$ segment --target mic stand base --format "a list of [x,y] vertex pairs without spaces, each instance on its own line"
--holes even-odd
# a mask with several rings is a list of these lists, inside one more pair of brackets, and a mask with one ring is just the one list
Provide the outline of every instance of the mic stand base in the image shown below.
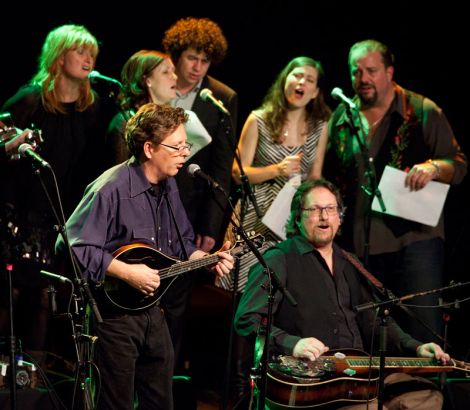
[[384,387],[385,373],[385,361],[387,341],[387,322],[389,314],[389,310],[380,308],[379,311],[380,320],[379,339],[379,380],[378,393],[377,397],[378,403],[377,409],[382,410],[383,408]]
[[9,324],[10,328],[9,337],[9,352],[10,356],[9,358],[10,390],[11,410],[17,410],[17,397],[16,374],[16,338],[14,332],[13,302],[13,287],[12,280],[13,264],[7,264],[6,267],[7,276],[9,293]]
[[[88,328],[86,321],[87,314],[92,314],[86,308],[80,305],[83,303],[83,294],[81,298],[74,294],[75,305],[76,304],[75,316],[77,316],[77,323],[74,319],[74,315],[70,313],[69,317],[73,333],[72,336],[74,342],[77,361],[76,364],[75,379],[72,402],[72,409],[79,408],[85,410],[93,410],[94,408],[91,382],[92,378],[91,369],[93,364],[92,351],[91,345],[96,342],[98,338],[82,332]],[[81,402],[79,407],[75,406],[77,397],[80,390],[80,394]],[[98,317],[94,318],[98,323]]]
[[[234,326],[231,324],[229,332],[229,339],[228,343],[226,365],[224,378],[224,391],[222,399],[222,409],[225,410],[228,404],[230,393],[230,383],[232,368],[232,364],[234,340]],[[233,324],[237,307],[237,297],[238,283],[240,263],[240,259],[237,257],[233,271],[233,281],[232,300],[231,315],[231,319],[230,323]]]

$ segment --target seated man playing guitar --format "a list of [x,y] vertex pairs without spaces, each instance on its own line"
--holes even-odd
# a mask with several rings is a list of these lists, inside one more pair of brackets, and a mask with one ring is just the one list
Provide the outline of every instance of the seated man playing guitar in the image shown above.
[[[114,256],[114,250],[137,243],[147,245],[168,256],[182,260],[193,260],[206,257],[206,253],[195,247],[193,230],[182,205],[174,178],[183,165],[190,149],[187,143],[184,125],[188,118],[183,109],[149,103],[143,106],[128,122],[126,129],[126,142],[132,155],[131,159],[108,170],[87,187],[84,197],[66,224],[69,240],[74,254],[83,269],[83,276],[97,284],[105,282],[107,277],[115,281],[120,281],[140,292],[145,297],[152,298],[160,284],[159,270],[141,261],[125,261]],[[131,312],[101,303],[99,307],[103,317],[103,323],[95,325],[94,331],[98,337],[95,349],[95,361],[101,374],[101,388],[97,409],[132,409],[135,395],[137,395],[140,408],[173,409],[172,393],[173,351],[170,337],[163,313],[158,303],[149,303],[146,309],[139,309]],[[226,251],[230,245],[227,241],[211,265],[219,276],[229,272],[233,265],[233,257]],[[60,238],[57,245],[60,249],[63,245]]]
[[[342,221],[343,211],[341,197],[335,186],[325,179],[304,182],[298,189],[291,204],[291,213],[286,231],[288,239],[280,243],[266,252],[264,257],[268,265],[297,302],[297,306],[292,306],[280,292],[276,292],[273,309],[273,324],[270,341],[275,353],[301,358],[306,367],[314,361],[321,362],[325,353],[331,349],[355,349],[366,350],[371,348],[371,339],[377,319],[372,308],[356,314],[354,306],[376,300],[372,294],[379,292],[369,280],[352,261],[352,255],[346,253],[333,242]],[[376,378],[369,383],[366,372],[364,385],[355,377],[356,371],[352,363],[341,370],[335,381],[329,383],[324,381],[324,373],[334,373],[334,356],[322,369],[310,370],[307,379],[294,378],[293,389],[284,395],[280,393],[280,382],[273,388],[270,383],[279,382],[279,378],[268,373],[267,402],[269,408],[312,408],[327,405],[331,408],[356,408],[358,401],[360,408],[376,409],[377,403],[374,399]],[[254,336],[267,312],[267,292],[260,286],[267,280],[259,263],[250,272],[248,283],[239,305],[235,320],[236,331],[243,336]],[[391,317],[388,322],[387,353],[434,358],[443,364],[451,359],[437,344],[431,343],[422,344],[401,330]],[[423,389],[396,396],[390,401],[384,400],[384,408],[440,409],[442,405],[442,394],[425,381]],[[323,386],[328,394],[320,393],[324,401],[309,393],[308,388],[316,384],[320,390]],[[410,407],[400,407],[402,400],[412,401]],[[354,389],[365,387],[365,394],[356,394]],[[343,383],[352,382],[347,388],[343,389]],[[378,345],[378,330],[374,341]],[[368,360],[366,356],[363,360],[368,368]],[[337,397],[331,397],[331,393],[337,391]]]

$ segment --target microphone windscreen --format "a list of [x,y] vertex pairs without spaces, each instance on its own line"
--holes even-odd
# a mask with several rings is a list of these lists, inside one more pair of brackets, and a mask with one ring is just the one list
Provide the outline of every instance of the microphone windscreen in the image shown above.
[[200,166],[197,164],[193,163],[189,165],[187,169],[187,173],[191,176],[194,177],[196,172],[200,170]]
[[30,150],[34,151],[32,146],[30,144],[26,143],[22,143],[18,148],[18,153],[19,153],[21,157],[26,157],[26,151]]
[[94,70],[92,71],[88,74],[88,78],[92,79],[93,78],[98,78],[102,75],[97,71]]
[[207,88],[205,88],[200,92],[200,96],[203,101],[207,101],[208,98],[213,94],[211,90]]
[[339,96],[343,94],[343,90],[341,88],[337,87],[335,87],[331,92],[331,96],[334,98],[339,98]]

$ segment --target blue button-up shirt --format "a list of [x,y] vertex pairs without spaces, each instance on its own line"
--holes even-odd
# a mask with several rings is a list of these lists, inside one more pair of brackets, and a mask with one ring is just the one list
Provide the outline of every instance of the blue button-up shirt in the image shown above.
[[[112,253],[120,247],[133,243],[144,243],[152,246],[169,256],[184,259],[184,255],[169,208],[171,205],[188,257],[196,250],[193,230],[182,204],[175,180],[171,178],[160,184],[161,195],[156,195],[137,161],[132,159],[106,171],[87,187],[84,197],[66,223],[67,233],[73,252],[82,266],[84,277],[94,282],[103,280],[105,273],[113,258]],[[56,247],[59,251],[63,246],[63,240],[59,237]]]

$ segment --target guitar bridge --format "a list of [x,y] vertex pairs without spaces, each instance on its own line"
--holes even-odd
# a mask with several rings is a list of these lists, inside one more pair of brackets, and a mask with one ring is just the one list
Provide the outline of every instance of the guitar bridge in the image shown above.
[[321,357],[314,361],[309,361],[311,360],[300,358],[295,358],[292,356],[284,356],[282,355],[277,358],[278,361],[270,364],[270,367],[281,372],[295,377],[306,378],[312,382],[312,378],[318,380],[326,378],[335,373],[336,369],[334,361],[330,359]]

